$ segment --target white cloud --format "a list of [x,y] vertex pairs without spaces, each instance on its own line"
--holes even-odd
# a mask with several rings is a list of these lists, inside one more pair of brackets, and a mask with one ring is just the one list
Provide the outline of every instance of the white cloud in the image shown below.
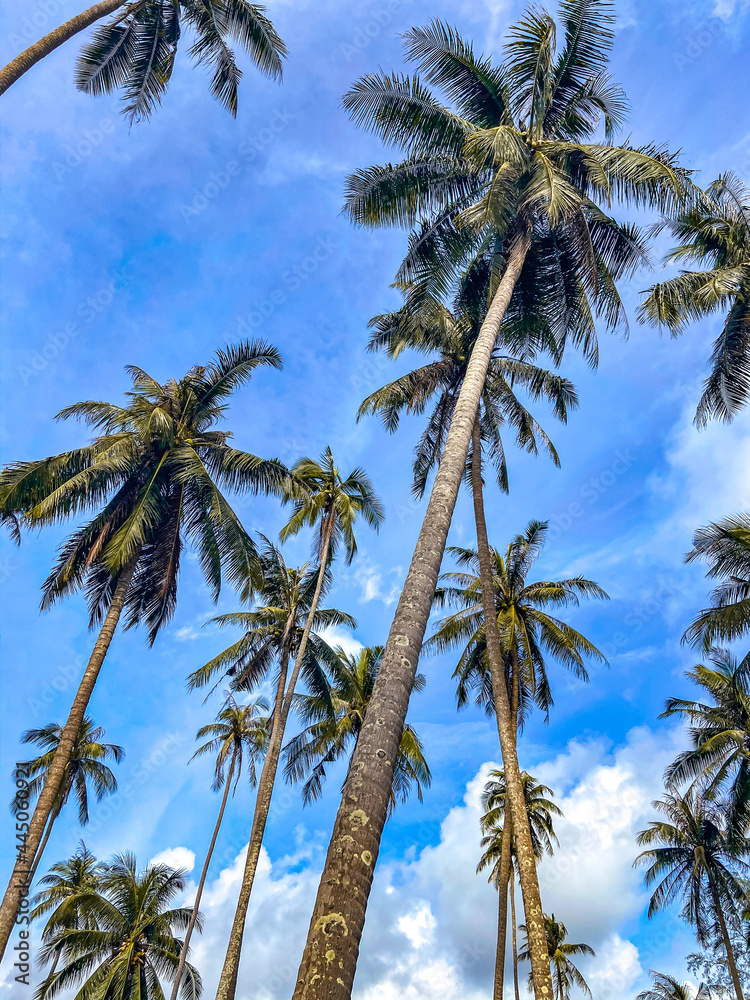
[[337,626],[329,626],[322,630],[319,634],[331,647],[341,646],[347,655],[356,655],[364,648],[362,643],[355,639],[348,630]]
[[358,562],[357,567],[352,574],[353,581],[358,584],[361,590],[361,601],[366,603],[375,599],[380,600],[387,608],[396,602],[402,588],[398,580],[391,584],[389,588],[384,588],[381,568],[366,557],[362,557]]
[[179,846],[178,847],[170,848],[163,850],[151,859],[151,864],[165,864],[175,868],[180,868],[184,869],[188,872],[192,871],[195,866],[196,855],[193,851],[185,847]]

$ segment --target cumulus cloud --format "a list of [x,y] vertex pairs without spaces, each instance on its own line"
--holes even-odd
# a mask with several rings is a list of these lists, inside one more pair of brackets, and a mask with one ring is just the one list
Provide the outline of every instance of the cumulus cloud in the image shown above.
[[196,857],[195,852],[185,847],[180,846],[167,849],[159,853],[151,859],[151,864],[165,864],[177,869],[183,869],[189,873],[194,869]]

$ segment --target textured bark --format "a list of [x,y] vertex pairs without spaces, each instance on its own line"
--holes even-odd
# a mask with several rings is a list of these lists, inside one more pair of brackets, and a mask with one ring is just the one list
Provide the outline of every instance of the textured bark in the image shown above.
[[192,910],[190,921],[186,932],[172,989],[171,1000],[177,1000],[178,991],[187,959],[191,937],[198,916],[200,903],[211,859],[213,853],[227,803],[231,784],[233,779],[236,763],[236,752],[233,754],[217,819],[202,870]]
[[515,891],[513,874],[511,872],[510,885],[511,919],[512,931],[512,950],[513,970],[514,990],[515,1000],[520,1000],[518,968],[517,933],[517,924],[515,904]]
[[[495,595],[490,551],[487,533],[481,486],[481,447],[478,424],[474,426],[475,450],[472,456],[472,476],[478,485],[473,491],[487,653],[491,674],[494,704],[502,755],[506,790],[505,805],[506,816],[510,810],[526,921],[534,991],[536,1000],[552,1000],[553,994],[548,951],[537,871],[516,746],[517,714],[514,719],[497,628],[488,628],[488,623],[496,621]],[[512,686],[515,695],[517,669],[513,668]]]
[[[258,787],[255,810],[241,888],[224,963],[215,1000],[235,1000],[244,931],[251,893],[269,812],[285,728],[313,622],[322,590],[334,521],[330,517],[325,525],[319,573],[314,594],[290,680],[285,693],[281,673],[277,689],[273,728]],[[283,664],[283,677],[286,678],[286,664]]]
[[53,810],[46,827],[45,832],[30,869],[28,877],[29,888],[33,882],[35,875],[51,834],[54,825],[62,809],[62,804],[60,804]]
[[529,240],[525,233],[512,243],[506,267],[477,339],[460,392],[420,533],[389,635],[370,704],[354,754],[331,837],[294,994],[294,1000],[347,1000],[351,995],[369,894],[388,808],[397,753],[455,503],[463,474],[472,430],[494,343],[528,250]]
[[104,660],[116,630],[137,561],[136,556],[122,572],[114,591],[111,602],[78,689],[49,768],[29,826],[24,854],[20,855],[17,859],[0,908],[0,959],[4,953],[22,900],[30,885],[30,860],[36,858],[45,829],[60,795],[71,758],[72,751]]
[[511,873],[511,853],[512,825],[510,811],[506,806],[504,811],[503,828],[503,837],[497,887],[499,900],[498,907],[498,923],[495,970],[493,996],[495,1000],[502,1000],[504,987],[505,962],[507,938],[508,902],[508,892]]
[[41,39],[26,49],[0,70],[0,95],[4,92],[33,66],[65,42],[103,17],[123,6],[125,0],[104,0],[82,12],[47,34]]
[[744,1000],[743,993],[735,959],[734,952],[726,923],[722,909],[718,891],[716,884],[709,871],[708,875],[715,911],[720,928],[731,976],[736,994],[736,1000]]

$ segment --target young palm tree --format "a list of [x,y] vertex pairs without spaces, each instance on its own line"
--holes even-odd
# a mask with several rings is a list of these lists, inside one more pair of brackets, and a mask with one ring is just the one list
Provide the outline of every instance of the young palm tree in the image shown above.
[[742,513],[699,528],[693,538],[693,548],[686,558],[687,563],[701,559],[709,564],[707,577],[723,581],[711,593],[712,607],[701,612],[686,631],[684,640],[694,646],[701,645],[706,652],[718,641],[732,641],[744,635],[750,628],[750,515]]
[[[353,618],[341,611],[317,607],[311,619],[312,607],[327,590],[331,575],[321,576],[318,568],[288,569],[278,549],[265,538],[262,553],[262,582],[258,592],[260,603],[251,611],[224,615],[214,620],[221,626],[238,626],[244,629],[244,636],[189,677],[190,688],[204,687],[219,671],[230,677],[233,691],[251,691],[259,684],[276,661],[278,669],[269,743],[260,777],[245,868],[224,968],[233,970],[226,989],[235,990],[244,925],[268,816],[287,721],[298,676],[301,671],[309,688],[324,700],[328,695],[328,683],[323,667],[335,659],[335,654],[317,631],[336,625],[357,626]],[[296,660],[292,676],[288,680],[289,664],[292,657]]]
[[[169,904],[186,886],[185,872],[162,864],[149,865],[140,873],[133,855],[126,853],[114,857],[100,877],[99,888],[77,894],[76,904],[84,926],[63,928],[39,956],[43,962],[58,955],[64,964],[59,970],[48,975],[35,994],[36,1000],[46,1000],[69,988],[79,987],[78,997],[105,997],[109,1000],[164,1000],[160,978],[173,979],[178,965],[182,942],[173,935],[189,925],[190,908],[169,909]],[[184,970],[182,996],[187,1000],[197,1000],[203,990],[198,972],[189,963]]]
[[[63,782],[36,854],[32,857],[26,854],[29,870],[27,881],[31,884],[46,847],[55,822],[72,794],[78,803],[79,822],[83,827],[89,822],[89,786],[91,786],[98,801],[117,790],[117,781],[112,771],[104,762],[110,758],[119,763],[125,755],[121,746],[100,742],[105,732],[103,727],[95,727],[90,717],[86,716],[75,739]],[[35,759],[18,763],[14,776],[28,782],[28,800],[33,801],[39,797],[61,738],[62,728],[53,722],[40,729],[29,729],[21,737],[22,743],[34,743],[44,751]],[[19,802],[15,797],[11,805],[14,814],[18,811]]]
[[668,789],[672,790],[690,781],[692,790],[702,790],[712,800],[726,791],[728,798],[727,821],[731,830],[745,829],[750,815],[750,655],[739,661],[727,650],[713,649],[709,655],[710,665],[698,664],[685,674],[701,688],[709,701],[669,698],[661,717],[681,716],[688,724],[689,748],[681,753],[665,772]]
[[653,986],[639,993],[636,1000],[711,1000],[711,993],[702,983],[696,992],[688,983],[681,983],[672,976],[650,970],[650,975],[653,981]]
[[193,930],[198,919],[200,903],[210,863],[226,807],[230,789],[234,796],[245,762],[250,783],[254,787],[256,783],[255,763],[264,753],[268,743],[268,721],[266,717],[259,717],[259,712],[268,712],[268,704],[261,697],[244,706],[238,705],[230,695],[215,721],[203,727],[196,734],[196,739],[211,738],[198,748],[191,759],[210,753],[216,756],[212,789],[217,791],[224,785],[224,791],[217,819],[206,855],[191,912],[190,921],[186,930],[172,989],[171,1000],[176,1000],[186,961]]
[[[413,236],[401,279],[421,282],[426,291],[438,297],[449,291],[463,262],[483,252],[492,255],[491,300],[469,361],[416,547],[386,647],[370,713],[359,740],[326,859],[296,987],[295,1000],[337,1000],[350,996],[374,867],[361,861],[363,855],[376,861],[388,807],[388,790],[449,528],[492,351],[516,287],[559,289],[545,325],[585,347],[598,306],[612,323],[622,316],[621,305],[613,293],[615,279],[634,270],[644,258],[644,244],[637,230],[617,225],[600,207],[612,197],[666,211],[683,198],[687,179],[672,156],[653,148],[638,149],[593,141],[601,119],[610,135],[624,118],[625,100],[605,72],[613,34],[613,14],[609,4],[595,0],[565,0],[561,5],[562,44],[555,46],[555,23],[549,14],[531,10],[513,29],[502,67],[476,56],[455,31],[438,22],[406,33],[407,58],[415,59],[427,82],[441,87],[451,108],[435,99],[420,79],[380,74],[361,79],[344,99],[353,118],[405,152],[404,162],[357,172],[348,183],[347,207],[352,220],[363,225],[410,225],[426,220]],[[529,832],[519,831],[522,883],[538,997],[549,997],[552,991],[539,893]],[[520,815],[523,803],[507,696],[503,689],[499,650],[490,649],[510,797]],[[339,956],[336,969],[324,960],[330,948]],[[527,260],[539,281],[522,278]]]
[[[327,667],[331,685],[329,698],[313,695],[295,695],[295,709],[306,727],[285,746],[286,763],[285,772],[287,780],[294,782],[307,778],[302,791],[303,804],[307,805],[320,796],[326,775],[326,766],[353,752],[364,722],[382,659],[383,646],[364,647],[357,655],[347,654],[340,646],[336,650],[336,659]],[[397,800],[405,802],[414,785],[419,801],[423,798],[422,789],[431,785],[431,773],[424,757],[422,744],[413,727],[406,725],[403,732],[391,792],[390,810],[395,807]],[[423,690],[425,679],[420,673],[415,680],[415,690]]]
[[718,418],[730,423],[750,397],[750,217],[749,192],[736,175],[727,172],[709,186],[704,196],[696,204],[665,219],[662,224],[679,243],[667,256],[667,261],[676,263],[687,262],[696,264],[700,270],[682,270],[678,276],[652,286],[640,310],[641,318],[654,324],[665,325],[675,337],[681,334],[690,322],[717,313],[723,314],[723,327],[714,345],[711,357],[711,371],[704,383],[704,390],[696,412],[695,423],[704,427],[710,418]]
[[[570,1000],[570,991],[572,986],[576,986],[588,996],[592,996],[591,991],[584,978],[571,959],[571,956],[582,955],[595,956],[594,950],[585,943],[574,944],[566,942],[567,932],[565,925],[555,919],[554,914],[544,917],[546,935],[552,979],[555,1000]],[[519,960],[530,960],[527,932],[527,944],[524,950],[519,956]],[[529,979],[531,989],[531,973]]]
[[[13,463],[0,474],[0,509],[32,528],[52,524],[92,508],[96,514],[63,543],[58,561],[43,587],[42,607],[85,587],[92,623],[101,626],[31,820],[27,841],[27,856],[35,855],[64,780],[72,748],[122,612],[126,611],[126,628],[145,623],[150,644],[175,610],[181,551],[187,541],[197,550],[201,569],[216,601],[224,577],[248,591],[257,575],[258,551],[222,491],[227,488],[240,492],[278,492],[288,471],[277,461],[266,461],[230,446],[231,433],[213,428],[224,417],[230,395],[261,366],[281,367],[281,357],[273,347],[260,342],[245,342],[219,350],[207,366],[194,366],[183,378],[160,384],[140,368],[128,368],[134,384],[125,407],[91,400],[64,409],[58,418],[80,417],[98,432],[91,445],[42,460]],[[0,908],[0,955],[4,952],[24,888],[24,860],[17,861]]]
[[750,872],[750,866],[743,859],[750,848],[750,842],[744,835],[732,830],[716,803],[692,794],[683,796],[668,795],[652,804],[666,819],[651,822],[648,829],[638,834],[638,844],[647,848],[636,859],[635,864],[646,865],[645,881],[648,886],[655,885],[648,909],[649,919],[677,899],[683,902],[682,917],[695,927],[699,944],[703,945],[715,936],[721,936],[736,993],[736,1000],[744,1000],[727,922],[737,927],[746,904],[745,885]]
[[178,0],[102,0],[52,31],[22,52],[0,71],[0,95],[38,62],[66,41],[110,14],[116,14],[110,22],[98,28],[79,56],[76,79],[78,89],[97,96],[111,93],[119,88],[124,89],[125,113],[132,122],[149,116],[162,99],[170,79],[182,30],[188,25],[196,39],[188,52],[197,64],[205,64],[212,73],[210,92],[236,117],[239,80],[242,75],[229,42],[236,41],[249,54],[256,68],[271,78],[280,79],[282,75],[282,59],[288,50],[261,6],[242,0]]
[[[484,835],[481,842],[484,851],[477,867],[478,873],[490,867],[489,881],[495,886],[499,895],[498,941],[497,946],[493,1000],[499,1000],[503,997],[507,914],[507,897],[510,890],[513,973],[515,998],[519,1000],[518,962],[513,867],[507,873],[503,845],[506,832],[511,836],[510,853],[512,861],[517,861],[517,854],[512,839],[512,826],[506,826],[506,808],[507,788],[503,770],[493,770],[490,774],[482,796],[483,813],[481,824]],[[554,794],[549,787],[540,783],[527,772],[522,772],[522,779],[528,820],[537,861],[546,853],[553,854],[553,842],[557,843],[553,818],[564,814],[552,800]]]

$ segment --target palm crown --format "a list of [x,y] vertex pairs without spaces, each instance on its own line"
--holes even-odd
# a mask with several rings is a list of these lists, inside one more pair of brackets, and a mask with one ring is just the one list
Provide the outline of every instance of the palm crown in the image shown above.
[[701,611],[685,633],[684,639],[692,645],[702,645],[706,651],[719,640],[731,641],[743,635],[750,627],[750,515],[741,513],[700,528],[694,535],[693,548],[686,558],[688,562],[703,560],[710,565],[706,576],[722,581],[711,594],[712,607]]
[[[555,914],[544,917],[545,929],[550,959],[555,1000],[569,1000],[571,986],[575,985],[584,993],[591,997],[591,991],[583,976],[573,962],[571,956],[595,956],[595,952],[589,945],[582,943],[575,944],[566,941],[568,931],[563,923],[555,919]],[[519,960],[528,960],[530,956],[528,947],[519,954]]]
[[97,859],[82,841],[79,847],[70,858],[56,863],[50,868],[48,873],[39,880],[40,888],[32,901],[31,919],[35,919],[54,910],[44,930],[44,938],[48,938],[53,930],[61,926],[75,925],[77,920],[76,897],[82,893],[98,890],[101,878],[105,870],[105,865]]
[[711,1000],[711,991],[702,984],[696,992],[688,983],[681,983],[673,977],[667,974],[650,971],[653,982],[652,986],[637,995],[636,1000]]
[[92,622],[102,620],[118,578],[128,566],[136,568],[125,598],[126,628],[144,622],[151,643],[174,612],[181,552],[187,540],[195,547],[205,579],[217,600],[224,572],[230,582],[248,592],[257,576],[257,550],[222,491],[279,492],[287,472],[277,460],[266,461],[229,445],[231,433],[213,428],[224,416],[229,396],[261,366],[281,367],[281,358],[275,348],[261,342],[246,342],[218,351],[210,365],[193,367],[183,378],[160,384],[138,367],[128,368],[134,384],[125,407],[98,401],[82,402],[62,410],[57,419],[80,418],[99,432],[90,445],[38,461],[13,463],[0,475],[0,509],[20,515],[30,528],[50,524],[95,508],[93,519],[73,533],[61,547],[59,558],[43,588],[43,608],[85,585]]
[[234,40],[249,54],[256,67],[267,76],[280,80],[282,73],[282,58],[288,50],[261,6],[240,0],[132,0],[108,24],[98,27],[91,41],[82,48],[77,67],[76,84],[80,90],[97,96],[110,93],[119,88],[124,90],[125,114],[133,121],[148,117],[160,102],[169,83],[183,26],[187,25],[196,36],[188,54],[199,64],[206,64],[212,72],[211,93],[236,117],[238,103],[238,87],[242,74],[228,41]]
[[[307,777],[303,790],[303,800],[306,804],[320,797],[327,766],[354,748],[363,724],[382,659],[383,646],[365,648],[355,655],[347,654],[341,647],[337,647],[335,660],[328,665],[330,696],[300,695],[295,696],[295,708],[306,727],[285,746],[286,763],[285,772],[288,781],[297,781]],[[407,724],[404,728],[394,770],[390,804],[392,810],[398,798],[405,802],[413,784],[421,802],[423,787],[429,787],[431,780],[430,770],[424,757],[422,744],[414,729]],[[418,673],[413,690],[423,690],[425,677]]]
[[[406,58],[415,62],[425,81],[441,89],[448,103],[440,103],[418,76],[375,74],[362,78],[344,98],[351,117],[406,153],[406,160],[355,172],[349,179],[346,204],[350,217],[360,225],[417,225],[398,278],[439,297],[451,288],[463,264],[479,260],[490,274],[489,295],[493,296],[511,246],[521,233],[529,240],[528,253],[508,310],[506,330],[516,324],[523,343],[533,339],[559,356],[569,338],[596,361],[595,314],[614,327],[625,319],[615,282],[647,261],[645,240],[637,227],[619,224],[602,209],[615,199],[666,210],[682,203],[688,183],[687,173],[663,150],[614,145],[608,140],[625,119],[627,104],[621,89],[612,83],[605,69],[613,37],[614,16],[609,2],[566,0],[559,5],[563,42],[556,44],[557,27],[549,14],[531,9],[511,30],[503,65],[476,56],[455,30],[438,21],[405,33]],[[608,141],[593,141],[601,121]]]
[[720,312],[724,314],[723,327],[713,346],[711,366],[696,413],[696,423],[704,426],[712,416],[730,422],[747,402],[750,395],[750,217],[749,192],[734,174],[728,173],[714,181],[697,203],[661,223],[679,243],[667,256],[667,261],[693,263],[704,269],[683,270],[675,278],[653,285],[641,308],[641,317],[653,323],[663,324],[677,337],[689,322]]
[[226,768],[229,763],[229,780],[235,777],[235,790],[245,763],[251,786],[256,784],[256,762],[266,749],[268,742],[268,717],[259,716],[260,712],[268,713],[268,704],[264,699],[258,698],[246,705],[238,705],[231,696],[218,715],[216,721],[201,727],[196,735],[196,739],[210,738],[196,750],[191,759],[209,754],[215,755],[214,779],[212,787],[216,791],[224,785]]
[[[497,883],[500,876],[500,862],[502,851],[502,842],[506,805],[506,787],[504,771],[499,769],[491,771],[482,795],[483,813],[481,823],[484,834],[481,843],[484,851],[477,868],[477,873],[490,866],[490,881]],[[562,810],[552,801],[554,794],[551,789],[524,771],[521,777],[534,854],[538,861],[546,853],[553,854],[553,843],[557,843],[553,817],[563,816]]]
[[[520,722],[534,703],[548,715],[553,702],[547,671],[546,656],[551,656],[584,681],[588,678],[585,662],[586,656],[603,662],[604,657],[588,639],[565,622],[549,614],[545,608],[577,606],[581,597],[607,598],[606,593],[595,583],[582,577],[559,580],[528,581],[529,572],[544,543],[547,527],[545,522],[531,521],[524,534],[516,536],[508,546],[505,555],[492,551],[497,623],[501,647],[506,659],[517,663],[516,679],[519,689]],[[463,650],[454,674],[458,681],[458,705],[462,708],[474,689],[478,703],[494,712],[491,683],[486,658],[485,626],[477,554],[470,548],[448,548],[449,553],[470,571],[442,574],[446,585],[435,592],[437,606],[452,602],[461,609],[439,622],[434,634],[425,645],[427,650],[441,652],[463,644]]]

